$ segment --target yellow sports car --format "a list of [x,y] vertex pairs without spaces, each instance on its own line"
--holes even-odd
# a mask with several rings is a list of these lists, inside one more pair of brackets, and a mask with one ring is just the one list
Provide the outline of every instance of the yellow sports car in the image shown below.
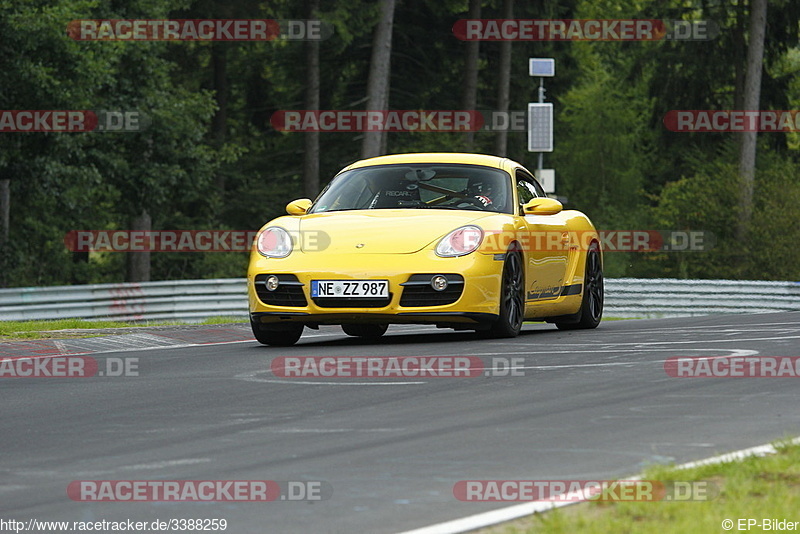
[[287,215],[272,220],[259,231],[252,250],[248,272],[249,311],[253,333],[260,343],[279,346],[293,345],[301,336],[305,326],[316,330],[321,325],[341,325],[347,335],[378,339],[391,323],[431,324],[444,328],[479,331],[494,337],[516,337],[524,320],[554,322],[560,329],[595,328],[601,320],[604,297],[601,244],[592,222],[580,211],[564,210],[560,202],[547,196],[533,175],[517,162],[495,156],[454,153],[421,153],[377,157],[353,163],[336,175],[315,201],[300,199],[287,204]]

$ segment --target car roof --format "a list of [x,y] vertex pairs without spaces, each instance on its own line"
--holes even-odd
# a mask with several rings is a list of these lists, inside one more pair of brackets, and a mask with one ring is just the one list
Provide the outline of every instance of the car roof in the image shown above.
[[429,163],[441,163],[468,164],[479,165],[502,169],[506,169],[510,166],[521,166],[507,158],[489,155],[466,153],[454,153],[415,153],[380,156],[358,161],[346,167],[343,171],[358,168],[377,165],[400,164]]

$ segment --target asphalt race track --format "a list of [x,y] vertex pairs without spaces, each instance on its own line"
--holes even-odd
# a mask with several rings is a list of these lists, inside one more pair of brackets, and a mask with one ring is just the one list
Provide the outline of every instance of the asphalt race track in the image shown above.
[[[800,389],[796,378],[670,378],[663,361],[672,356],[800,356],[800,313],[767,314],[605,322],[595,331],[560,332],[550,325],[528,324],[518,338],[498,341],[427,327],[392,327],[378,344],[346,337],[337,326],[309,332],[291,348],[262,347],[253,341],[94,354],[102,370],[108,358],[137,358],[139,376],[76,378],[0,378],[2,433],[0,441],[0,518],[66,521],[135,520],[186,518],[227,519],[229,533],[285,532],[360,533],[399,532],[515,504],[461,502],[452,496],[455,482],[470,479],[606,479],[630,476],[652,463],[687,462],[800,434]],[[237,480],[320,481],[329,490],[325,500],[292,502],[78,502],[67,497],[68,484],[82,480]],[[351,378],[278,378],[269,370],[272,359],[284,356],[478,356],[489,370],[493,358],[522,358],[514,376],[397,379]]]

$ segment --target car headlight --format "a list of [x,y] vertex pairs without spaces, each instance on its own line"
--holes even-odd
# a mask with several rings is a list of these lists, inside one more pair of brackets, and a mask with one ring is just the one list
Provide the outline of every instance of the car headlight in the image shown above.
[[436,247],[435,252],[439,257],[456,257],[466,255],[475,251],[480,245],[482,241],[484,233],[480,227],[472,225],[467,225],[454,230],[441,239]]
[[268,227],[261,232],[257,239],[257,251],[264,256],[272,258],[283,258],[287,256],[291,253],[293,248],[291,235],[281,227]]

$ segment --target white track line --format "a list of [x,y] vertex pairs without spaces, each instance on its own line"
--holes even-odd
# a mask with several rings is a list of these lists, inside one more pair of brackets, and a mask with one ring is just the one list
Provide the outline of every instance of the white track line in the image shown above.
[[[218,341],[195,343],[183,341],[175,341],[173,345],[169,343],[176,339],[154,334],[146,334],[134,333],[132,334],[110,334],[106,336],[85,338],[91,340],[100,340],[104,343],[118,344],[125,345],[133,339],[141,339],[146,336],[157,338],[158,345],[131,346],[98,350],[91,350],[71,349],[63,341],[79,341],[84,338],[75,338],[55,340],[36,340],[7,342],[12,344],[34,343],[38,341],[52,341],[59,354],[26,355],[0,356],[0,361],[23,359],[28,360],[77,356],[112,354],[122,352],[148,351],[166,349],[187,348],[247,343],[259,346],[254,338],[250,339],[227,341]],[[340,337],[345,340],[350,338],[341,332],[311,332],[302,334],[305,339],[317,339],[325,337]],[[404,328],[399,332],[395,329],[394,334],[409,332],[413,333],[430,330],[421,330],[417,328]],[[297,344],[298,348],[304,344]]]
[[[582,502],[579,495],[566,495],[570,499],[556,502],[550,501],[543,501],[520,504],[433,525],[399,533],[402,534],[457,534],[495,525],[537,513],[542,513],[554,509]],[[770,444],[766,444],[712,457],[702,460],[685,463],[674,467],[674,469],[688,469],[706,465],[716,464],[736,461],[753,456],[763,456],[776,453],[775,447]],[[640,480],[641,476],[620,479],[629,481]],[[800,444],[800,437],[792,439],[789,444]]]

